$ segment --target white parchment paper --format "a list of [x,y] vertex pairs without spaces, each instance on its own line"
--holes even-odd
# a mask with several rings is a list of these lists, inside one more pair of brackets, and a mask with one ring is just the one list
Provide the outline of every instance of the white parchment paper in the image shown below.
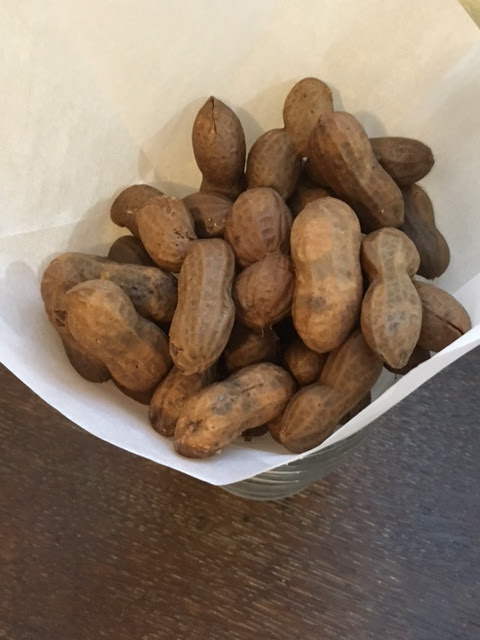
[[396,383],[321,446],[338,441],[375,419],[444,367],[480,343],[480,32],[456,0],[324,0],[315,3],[308,0],[185,0],[181,1],[125,0],[104,4],[91,0],[7,0],[0,5],[2,105],[0,121],[0,357],[3,363],[48,403],[89,432],[127,450],[217,485],[235,482],[298,458],[285,452],[267,436],[247,445],[240,440],[221,454],[203,462],[178,457],[169,441],[156,434],[148,424],[147,409],[122,396],[111,384],[97,385],[84,381],[68,364],[59,340],[45,316],[39,292],[40,274],[53,256],[69,249],[105,254],[111,241],[123,233],[109,222],[109,205],[120,189],[135,182],[152,182],[171,195],[182,196],[197,189],[200,177],[190,148],[191,127],[196,111],[211,93],[237,108],[250,144],[264,129],[281,126],[282,103],[288,90],[299,78],[313,74],[331,84],[338,107],[355,113],[371,135],[391,134],[417,137],[433,147],[437,164],[424,183],[435,205],[437,224],[448,239],[452,254],[451,267],[438,283],[457,296],[471,314],[474,327],[467,335]]

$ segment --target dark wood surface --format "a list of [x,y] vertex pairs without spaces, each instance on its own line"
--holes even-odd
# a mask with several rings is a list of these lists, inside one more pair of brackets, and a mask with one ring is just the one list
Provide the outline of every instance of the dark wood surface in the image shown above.
[[480,350],[463,358],[377,422],[376,428],[346,464],[304,493],[279,503],[249,502],[120,450],[73,427],[7,371],[0,368],[0,637],[4,640],[171,640],[320,639],[457,640],[480,639]]

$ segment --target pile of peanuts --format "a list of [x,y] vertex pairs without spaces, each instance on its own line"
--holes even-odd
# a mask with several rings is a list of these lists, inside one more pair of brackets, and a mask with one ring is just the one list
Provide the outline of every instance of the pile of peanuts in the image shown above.
[[64,253],[52,261],[43,275],[41,290],[48,318],[59,333],[67,355],[78,374],[95,383],[111,379],[123,393],[149,406],[150,425],[161,435],[174,437],[175,451],[187,457],[208,457],[222,449],[243,433],[246,439],[267,431],[291,452],[304,452],[316,446],[370,402],[370,391],[384,367],[403,375],[471,329],[469,314],[452,296],[428,281],[442,275],[451,260],[447,243],[436,226],[431,200],[418,183],[435,163],[430,149],[418,140],[398,137],[369,138],[355,116],[335,110],[329,86],[315,78],[304,78],[287,95],[283,110],[284,128],[267,131],[256,140],[247,156],[243,127],[233,110],[215,97],[209,98],[195,117],[192,136],[194,156],[203,178],[199,191],[179,200],[148,185],[133,185],[119,194],[111,208],[111,221],[131,232],[113,243],[107,258],[79,253]]

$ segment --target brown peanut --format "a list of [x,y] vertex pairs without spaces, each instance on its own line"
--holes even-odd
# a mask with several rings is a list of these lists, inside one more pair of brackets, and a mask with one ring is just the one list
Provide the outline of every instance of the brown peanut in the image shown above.
[[292,315],[297,332],[306,345],[319,353],[326,353],[342,344],[358,321],[362,296],[363,284],[360,262],[360,251],[361,237],[360,226],[356,215],[348,205],[334,198],[322,198],[307,205],[294,221],[291,236],[291,250],[296,276],[296,281],[292,309]]
[[310,135],[320,116],[333,111],[333,98],[331,90],[325,83],[314,77],[308,77],[297,82],[287,95],[283,110],[283,118],[286,130],[289,134],[297,150],[298,154],[304,157],[308,156]]
[[294,289],[294,283],[295,277],[292,263],[289,257],[278,251],[268,254],[259,261],[243,270],[235,281],[233,289],[233,298],[235,303],[238,320],[247,327],[258,329],[271,326],[290,313]]
[[305,176],[303,179],[300,179],[294,192],[288,203],[288,204],[293,216],[296,217],[306,206],[308,204],[320,198],[331,197],[332,195],[328,189],[315,185],[308,180]]
[[330,354],[320,376],[320,383],[304,387],[293,396],[284,412],[279,433],[279,440],[289,450],[296,453],[307,451],[320,444],[331,435],[343,417],[356,406],[376,382],[382,370],[382,362],[367,344],[360,330],[351,334],[344,344]]
[[225,229],[226,220],[230,214],[232,207],[232,202],[227,198],[219,194],[214,193],[198,192],[185,197],[183,201],[190,212],[194,221],[196,233],[199,238],[204,238],[223,237]]
[[288,199],[294,191],[299,177],[301,166],[301,160],[289,135],[284,129],[273,129],[261,135],[253,145],[248,155],[246,172],[248,187],[250,189],[258,187],[269,187],[276,190],[284,200]]
[[140,239],[132,235],[119,237],[111,246],[107,257],[109,259],[122,264],[134,264],[144,266],[154,266],[154,263],[146,251]]
[[174,434],[176,423],[185,404],[189,398],[206,386],[212,383],[215,379],[215,367],[211,367],[203,372],[186,375],[182,373],[174,366],[166,377],[155,390],[150,403],[149,412],[149,419],[152,426],[158,433],[168,437]]
[[318,381],[322,370],[327,358],[327,354],[320,354],[314,351],[297,338],[295,341],[288,345],[284,353],[283,359],[287,369],[292,375],[299,386],[302,387],[312,383]]
[[180,200],[166,196],[158,196],[149,200],[145,206],[137,212],[137,224],[140,237],[149,255],[158,266],[169,271],[179,272],[184,259],[190,242],[196,238],[193,220],[191,215],[184,203]]
[[249,266],[262,259],[266,254],[279,250],[287,253],[289,249],[289,240],[292,218],[290,211],[278,193],[270,188],[262,187],[248,190],[240,195],[233,206],[225,228],[225,238],[232,248],[234,252],[238,263],[243,267]]
[[471,329],[471,321],[467,311],[452,295],[432,284],[416,281],[414,284],[420,298],[423,312],[421,331],[419,336],[418,345],[430,351],[436,352],[440,351]]
[[433,167],[434,159],[431,149],[423,143],[414,139],[402,137],[379,137],[370,139],[371,146],[378,161],[383,168],[394,180],[401,187],[409,186],[425,177]]
[[136,217],[137,211],[143,207],[152,197],[163,195],[161,191],[150,185],[141,184],[129,187],[122,191],[113,202],[111,209],[111,218],[114,223],[119,226],[128,228],[137,238],[139,235]]
[[405,210],[405,218],[401,230],[413,241],[420,255],[420,266],[418,270],[418,274],[428,279],[434,279],[444,273],[450,263],[450,253],[448,245],[444,237],[436,226],[432,203],[426,192],[419,185],[415,184],[403,190]]
[[65,253],[54,259],[44,272],[41,284],[41,292],[48,318],[60,335],[69,360],[80,375],[93,382],[100,382],[110,379],[110,374],[103,362],[85,350],[71,335],[65,323],[65,311],[64,295],[69,289],[83,281],[95,279],[109,280],[122,287],[133,303],[138,313],[157,322],[168,322],[173,316],[177,300],[177,282],[173,276],[155,267],[145,267],[134,265],[119,264],[105,258],[81,253]]
[[385,364],[385,368],[391,372],[400,375],[405,375],[420,364],[430,359],[430,351],[421,347],[417,344],[414,349],[412,353],[405,366],[401,368],[397,369],[392,368],[387,364]]
[[294,390],[294,382],[288,373],[281,368],[271,363],[260,363],[243,368],[222,382],[207,387],[189,399],[181,413],[175,429],[175,447],[178,453],[188,457],[201,458],[209,456],[222,449],[247,429],[257,427],[270,421],[283,410]]
[[385,228],[369,234],[362,242],[362,264],[370,283],[362,304],[361,325],[366,340],[371,348],[392,368],[399,369],[406,365],[418,341],[422,322],[422,304],[411,279],[418,269],[420,258],[413,242],[399,229]]
[[309,169],[318,185],[330,187],[336,195],[350,205],[359,217],[363,230],[370,231],[383,227],[399,227],[404,221],[404,207],[401,191],[394,181],[380,165],[376,159],[367,135],[361,125],[352,114],[341,112],[334,112],[319,118],[310,138]]
[[250,365],[265,361],[275,361],[277,353],[278,337],[272,329],[267,328],[260,332],[255,332],[237,323],[233,329],[229,340],[225,348],[224,355],[226,367],[229,373],[233,373],[242,368]]
[[170,348],[173,361],[182,373],[191,374],[204,371],[217,360],[228,342],[235,318],[235,308],[231,295],[232,284],[234,275],[234,255],[229,245],[221,239],[194,240],[189,246],[185,260],[180,271],[178,283],[178,302],[170,330]]
[[66,323],[75,340],[89,353],[93,354],[105,363],[114,379],[123,387],[131,391],[148,391],[157,385],[171,367],[167,338],[157,326],[139,315],[128,297],[118,285],[105,280],[90,280],[75,286],[65,294]]
[[246,151],[244,132],[240,121],[236,115],[226,104],[214,97],[210,97],[198,112],[193,125],[192,140],[195,159],[203,177],[201,192],[214,192],[231,197],[236,198],[243,189],[245,159]]

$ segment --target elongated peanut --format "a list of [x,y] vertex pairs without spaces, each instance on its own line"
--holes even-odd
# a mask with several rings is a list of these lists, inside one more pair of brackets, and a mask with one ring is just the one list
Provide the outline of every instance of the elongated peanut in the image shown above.
[[392,368],[399,369],[406,365],[418,341],[422,322],[422,306],[417,292],[411,280],[418,268],[420,260],[414,244],[404,233],[397,229],[385,228],[369,234],[362,243],[362,265],[371,283],[362,302],[361,325],[365,338],[372,349]]
[[353,115],[343,112],[334,112],[319,118],[310,138],[309,171],[319,185],[331,188],[336,195],[350,205],[358,216],[364,231],[371,231],[383,227],[399,227],[404,221],[404,207],[401,191],[394,181],[380,165],[376,159],[367,135],[360,124]]
[[421,301],[423,313],[421,330],[418,345],[430,351],[438,352],[450,344],[471,329],[471,320],[466,310],[452,295],[432,284],[416,281],[414,283]]
[[283,358],[286,368],[290,371],[298,385],[302,387],[318,381],[322,370],[327,358],[327,354],[320,354],[313,351],[298,338],[286,347]]
[[307,205],[294,221],[291,236],[291,250],[296,276],[296,281],[292,309],[292,316],[299,335],[306,345],[319,353],[326,353],[339,346],[346,338],[358,321],[362,296],[363,284],[360,262],[361,235],[359,222],[351,208],[343,202],[333,198],[322,198]]
[[136,217],[137,211],[143,207],[152,197],[163,195],[161,191],[152,186],[144,184],[139,184],[128,187],[120,193],[114,201],[111,208],[111,218],[113,222],[119,226],[128,228],[137,238],[139,235]]
[[240,121],[234,112],[226,104],[214,97],[210,97],[198,112],[193,125],[192,140],[195,159],[203,177],[201,192],[215,192],[235,199],[243,189],[243,183],[246,149],[244,132]]
[[344,416],[355,407],[371,388],[380,375],[383,365],[381,359],[370,349],[359,329],[351,334],[344,344],[329,355],[321,374],[319,383],[304,387],[293,396],[284,412],[278,436],[281,443],[292,452],[299,453],[306,451],[320,444],[331,435]]
[[418,274],[428,279],[432,279],[438,277],[446,271],[450,261],[450,253],[448,245],[444,237],[436,226],[432,203],[426,192],[418,184],[404,189],[403,193],[405,208],[405,218],[401,230],[413,241],[420,255],[420,266],[418,270]]
[[196,238],[193,220],[191,215],[184,203],[180,200],[166,196],[158,196],[149,200],[145,206],[137,212],[137,223],[140,237],[149,255],[158,266],[169,271],[179,272],[184,259],[190,242]]
[[198,373],[204,371],[218,359],[229,339],[235,316],[235,309],[231,294],[234,271],[234,255],[229,245],[221,239],[194,240],[190,245],[179,275],[178,286],[178,302],[170,330],[170,349],[173,361],[180,371],[186,374]]
[[225,348],[224,354],[225,362],[228,372],[232,373],[246,366],[265,361],[275,361],[277,355],[278,337],[272,329],[267,328],[259,332],[255,332],[237,323],[234,327],[229,340]]
[[144,266],[154,266],[154,263],[146,251],[140,239],[132,235],[120,236],[111,246],[108,255],[108,259],[109,259],[122,264],[134,264]]
[[89,280],[75,286],[65,294],[66,316],[66,323],[72,335],[85,349],[103,361],[116,381],[122,386],[131,391],[148,391],[157,385],[171,367],[167,338],[157,326],[139,315],[128,297],[118,285],[105,280]]
[[289,239],[292,222],[292,216],[286,204],[275,190],[265,187],[248,190],[240,195],[232,207],[231,213],[226,223],[225,238],[234,251],[237,261],[242,267],[248,266],[262,259],[266,254],[279,250],[287,253],[289,249]]
[[273,129],[261,135],[253,145],[248,155],[246,173],[249,190],[256,187],[269,187],[276,190],[285,201],[291,196],[295,189],[301,169],[301,159],[288,133],[283,129]]
[[373,150],[373,151],[379,163],[394,180],[400,186],[405,187],[417,182],[427,175],[433,167],[434,159],[431,149],[423,143],[414,139],[402,137],[378,137],[369,139]]
[[290,312],[294,290],[295,277],[292,263],[289,257],[285,255],[280,251],[268,254],[259,261],[243,270],[235,281],[233,289],[233,298],[235,303],[238,320],[246,326],[255,329],[259,329],[273,325],[284,317]]
[[226,220],[230,214],[232,207],[232,201],[220,194],[199,192],[191,194],[182,200],[191,213],[195,226],[196,233],[199,238],[223,237],[225,229]]
[[183,374],[174,366],[166,377],[156,389],[151,400],[149,410],[149,419],[152,426],[156,431],[165,436],[173,436],[176,424],[182,410],[188,399],[204,387],[212,383],[215,379],[215,367],[211,367],[204,372],[187,375]]
[[285,127],[291,138],[299,154],[304,157],[308,155],[309,148],[308,144],[311,133],[320,116],[333,111],[333,97],[330,88],[322,81],[313,77],[308,77],[297,82],[287,95],[283,110],[283,116]]
[[86,280],[99,279],[109,280],[122,287],[133,303],[138,313],[157,322],[168,322],[173,316],[177,300],[177,283],[175,277],[155,267],[144,267],[136,265],[119,264],[105,258],[81,253],[65,253],[54,259],[44,272],[41,284],[41,292],[48,318],[59,334],[70,362],[81,376],[93,382],[101,382],[109,379],[110,375],[104,363],[92,354],[87,352],[73,337],[65,323],[66,312],[64,298],[65,293],[74,286]]
[[243,368],[222,382],[207,387],[189,399],[181,413],[175,429],[175,447],[178,453],[188,457],[200,458],[209,456],[222,449],[230,443],[245,430],[263,425],[282,412],[294,390],[294,382],[287,372],[274,364],[260,363]]

